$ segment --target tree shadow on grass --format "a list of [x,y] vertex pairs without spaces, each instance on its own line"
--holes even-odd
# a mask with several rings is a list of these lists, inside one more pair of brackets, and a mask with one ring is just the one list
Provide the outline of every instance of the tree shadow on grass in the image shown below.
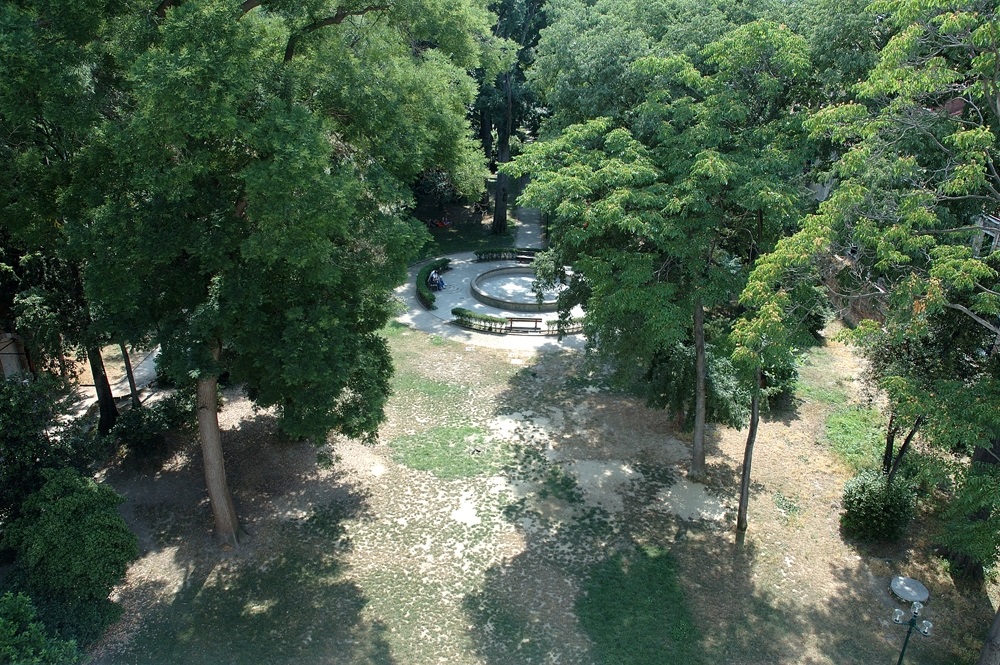
[[[882,579],[873,574],[866,566],[841,566],[830,563],[827,579],[823,581],[832,589],[823,602],[811,605],[806,611],[806,618],[815,627],[819,648],[834,662],[849,665],[864,665],[875,662],[892,662],[898,655],[907,630],[891,623],[892,610],[899,605],[888,593],[889,578]],[[920,647],[912,639],[908,652],[912,662],[929,663],[920,653]]]
[[[926,515],[912,523],[905,537],[897,542],[866,543],[841,535],[857,552],[865,566],[853,567],[831,566],[829,577],[841,590],[832,596],[826,605],[814,612],[815,619],[831,629],[822,636],[830,652],[838,655],[844,663],[866,663],[865,650],[897,658],[907,632],[907,626],[894,624],[891,620],[894,609],[901,609],[909,619],[910,603],[901,600],[889,591],[890,582],[896,575],[916,578],[928,588],[930,594],[920,620],[929,620],[935,625],[929,639],[914,631],[906,649],[906,661],[940,665],[975,662],[995,612],[987,589],[981,581],[951,578],[948,567],[930,554],[928,544],[936,528],[932,517]],[[867,626],[867,631],[859,631],[858,626]]]
[[122,512],[140,539],[141,558],[133,565],[129,582],[120,589],[119,598],[126,611],[121,623],[111,628],[94,650],[95,663],[393,663],[383,624],[362,616],[367,600],[361,589],[343,573],[342,558],[351,546],[344,527],[345,519],[362,519],[368,510],[367,497],[337,473],[319,469],[314,446],[277,438],[272,417],[260,414],[223,433],[228,474],[238,511],[249,532],[235,551],[224,551],[213,542],[211,510],[205,495],[201,456],[195,443],[155,472],[143,476],[117,472],[109,480],[128,498]]
[[[609,406],[616,426],[601,414],[593,427],[575,416],[579,404],[601,390],[588,381],[552,383],[541,393],[528,377],[550,375],[548,358],[513,379],[509,392],[497,403],[542,414],[540,421],[553,425],[544,439],[554,442],[551,450],[531,436],[522,443],[535,451],[519,457],[541,468],[515,476],[520,499],[503,514],[513,527],[514,554],[487,570],[483,587],[464,601],[477,656],[490,665],[548,662],[621,665],[725,663],[800,663],[802,635],[807,629],[803,617],[759,585],[755,575],[757,552],[754,543],[735,544],[725,525],[716,522],[683,520],[669,514],[661,497],[679,476],[679,457],[662,454],[648,428],[664,419],[635,411],[623,401]],[[586,491],[553,493],[544,480],[559,474],[546,468],[553,467]],[[593,467],[611,479],[625,477],[619,485],[597,483],[576,473]],[[604,492],[594,507],[592,494],[596,485]],[[548,417],[547,408],[570,413],[561,417]],[[629,475],[611,473],[620,467],[630,469]],[[523,407],[526,396],[534,403]]]
[[726,525],[707,522],[679,522],[672,550],[679,564],[683,588],[691,601],[692,612],[703,637],[703,647],[707,662],[774,664],[809,662],[803,658],[803,634],[807,628],[803,619],[796,610],[759,583],[757,572],[758,547],[753,541],[734,537]]
[[384,636],[385,628],[381,623],[364,621],[361,613],[367,601],[357,585],[343,578],[341,568],[336,560],[317,559],[312,548],[292,546],[278,558],[258,566],[241,565],[234,570],[214,570],[203,580],[193,580],[168,604],[157,607],[123,652],[99,661],[106,663],[206,663],[394,663]]

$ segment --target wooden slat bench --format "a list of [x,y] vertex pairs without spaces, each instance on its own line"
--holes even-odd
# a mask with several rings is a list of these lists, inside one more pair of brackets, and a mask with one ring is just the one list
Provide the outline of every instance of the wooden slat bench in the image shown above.
[[543,320],[540,318],[526,318],[508,317],[508,332],[541,332],[541,325]]

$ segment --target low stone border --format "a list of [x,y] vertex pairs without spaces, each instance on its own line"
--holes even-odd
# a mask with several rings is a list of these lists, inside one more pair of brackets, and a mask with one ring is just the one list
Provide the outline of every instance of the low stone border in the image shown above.
[[533,313],[554,312],[558,311],[558,301],[554,299],[540,302],[517,302],[496,297],[487,293],[480,288],[480,282],[485,279],[489,279],[501,275],[521,275],[534,274],[530,267],[520,266],[508,266],[484,271],[473,279],[470,286],[473,297],[480,302],[489,306],[504,310]]

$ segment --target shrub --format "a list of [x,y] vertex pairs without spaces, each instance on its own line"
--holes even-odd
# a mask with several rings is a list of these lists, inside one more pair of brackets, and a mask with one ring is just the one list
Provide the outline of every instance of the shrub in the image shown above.
[[481,314],[464,308],[456,307],[451,312],[454,317],[457,324],[469,328],[491,332],[502,333],[506,331],[509,322],[507,318],[497,316]]
[[38,490],[44,482],[43,469],[73,466],[82,469],[92,461],[94,437],[82,434],[76,426],[62,424],[66,415],[61,384],[54,378],[43,375],[37,381],[23,382],[13,379],[0,381],[0,521],[14,518],[19,514],[21,504],[28,495]]
[[46,481],[42,488],[24,501],[21,517],[10,524],[4,534],[4,542],[17,550],[17,561],[29,590],[56,599],[74,602],[85,602],[106,600],[113,586],[122,579],[129,563],[137,554],[137,540],[115,508],[125,500],[110,488],[82,476],[72,469],[45,470]]
[[0,597],[0,663],[13,663],[20,664],[43,663],[54,665],[70,665],[84,661],[84,656],[77,648],[73,641],[68,641],[49,635],[44,625],[36,619],[36,611],[29,597],[21,593],[15,594],[8,592]]
[[901,538],[915,511],[915,498],[912,489],[898,478],[892,485],[887,485],[887,476],[877,470],[864,470],[845,484],[842,504],[844,511],[841,516],[841,525],[845,535],[867,542],[895,541]]
[[128,409],[121,414],[111,434],[121,445],[133,451],[140,452],[162,446],[164,435],[168,430],[185,426],[193,422],[195,411],[195,400],[193,395],[179,391],[169,397],[145,407]]

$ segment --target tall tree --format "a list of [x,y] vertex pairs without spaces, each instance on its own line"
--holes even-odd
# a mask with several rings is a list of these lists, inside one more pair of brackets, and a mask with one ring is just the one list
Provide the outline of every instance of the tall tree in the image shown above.
[[87,204],[74,193],[79,159],[100,117],[109,107],[106,84],[115,73],[91,46],[104,35],[110,18],[125,4],[94,0],[62,3],[38,2],[5,3],[0,9],[0,111],[0,152],[6,165],[0,177],[0,198],[8,241],[17,248],[23,265],[13,271],[19,275],[18,321],[26,336],[41,342],[39,355],[62,356],[64,342],[83,349],[89,362],[100,409],[99,430],[109,432],[118,414],[99,350],[107,340],[83,291],[82,268],[70,245],[64,228],[72,219],[86,213]]
[[[233,546],[241,529],[226,481],[215,403],[215,378],[227,370],[257,404],[277,408],[282,427],[292,435],[322,438],[332,430],[351,436],[372,436],[382,419],[392,363],[379,331],[391,315],[391,291],[405,275],[406,261],[424,235],[406,216],[409,183],[425,168],[442,167],[469,181],[482,183],[481,160],[464,115],[476,91],[466,72],[476,66],[492,22],[482,3],[425,1],[404,5],[360,5],[349,8],[323,0],[295,6],[285,3],[190,0],[161,4],[155,21],[139,16],[111,48],[128,60],[128,83],[120,117],[109,119],[86,155],[87,171],[107,188],[101,204],[71,228],[85,251],[88,294],[115,330],[154,331],[162,347],[163,366],[175,377],[198,381],[200,435],[218,539]],[[147,44],[127,40],[146,33]]]
[[[753,297],[762,301],[780,299],[785,285],[809,262],[821,262],[838,275],[837,290],[851,298],[867,297],[878,305],[878,320],[866,323],[854,337],[875,363],[875,379],[889,399],[894,423],[919,423],[922,440],[965,455],[966,466],[949,476],[958,482],[948,514],[961,520],[948,528],[947,543],[989,565],[999,556],[996,522],[1000,497],[994,472],[981,464],[998,460],[994,452],[1000,439],[1000,418],[996,409],[1000,374],[997,341],[1000,337],[1000,252],[996,252],[992,218],[1000,201],[996,128],[1000,119],[997,18],[995,6],[978,2],[934,3],[900,0],[874,3],[871,7],[892,35],[880,52],[877,64],[857,91],[861,100],[826,107],[808,122],[815,138],[833,142],[841,155],[832,172],[839,182],[817,213],[804,219],[801,231],[778,247],[759,267],[753,283]],[[988,638],[980,662],[996,662],[995,631]]]
[[[493,30],[494,36],[503,47],[500,51],[502,57],[491,67],[484,69],[482,87],[476,103],[480,137],[487,160],[493,165],[508,163],[511,156],[511,139],[515,131],[525,122],[537,121],[538,105],[536,97],[525,81],[525,72],[531,64],[540,29],[544,26],[545,18],[541,0],[497,0],[490,5],[497,17]],[[508,175],[501,171],[496,176],[495,198],[492,232],[498,235],[506,233],[511,182]],[[493,153],[493,135],[495,129],[497,137],[495,160]]]
[[642,367],[650,402],[680,414],[695,428],[690,476],[703,476],[705,422],[740,423],[745,416],[743,392],[735,381],[725,333],[732,318],[731,307],[746,278],[745,266],[779,237],[798,199],[794,183],[806,159],[792,110],[798,84],[809,72],[803,41],[775,23],[757,22],[735,29],[700,52],[703,72],[685,55],[643,58],[632,65],[633,80],[644,81],[645,97],[630,113],[629,129],[608,118],[566,128],[559,137],[530,148],[515,164],[515,173],[531,173],[533,180],[525,192],[526,201],[547,211],[553,221],[553,251],[544,261],[550,279],[571,279],[561,266],[572,266],[572,284],[563,297],[564,309],[580,304],[586,311],[585,333],[626,375]]

